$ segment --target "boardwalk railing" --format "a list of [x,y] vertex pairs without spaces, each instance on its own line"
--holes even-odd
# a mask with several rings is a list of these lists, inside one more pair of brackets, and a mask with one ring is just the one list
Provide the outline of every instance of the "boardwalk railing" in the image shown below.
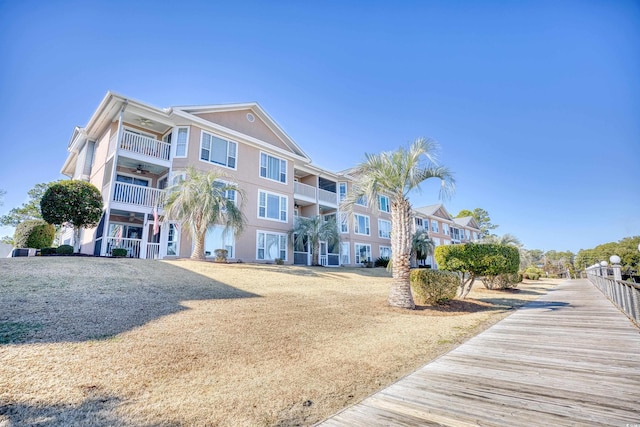
[[622,311],[638,326],[640,326],[640,285],[638,284],[619,280],[592,272],[588,271],[587,278],[598,288]]

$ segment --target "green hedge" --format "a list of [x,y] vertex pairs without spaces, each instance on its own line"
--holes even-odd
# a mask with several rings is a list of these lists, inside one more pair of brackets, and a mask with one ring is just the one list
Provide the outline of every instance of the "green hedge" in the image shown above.
[[516,288],[521,281],[522,283],[523,275],[519,273],[506,273],[493,276],[485,276],[482,280],[485,288],[493,290],[496,289],[503,289]]
[[485,244],[465,243],[467,244],[446,245],[438,246],[435,250],[435,258],[439,268],[444,270],[469,273],[475,276],[495,276],[506,273],[517,273],[519,266],[519,253],[517,248],[511,245],[493,244]]
[[116,248],[112,249],[111,253],[113,257],[126,257],[128,253],[127,249],[123,248]]
[[56,253],[60,255],[66,255],[73,254],[74,252],[74,247],[70,245],[62,245],[57,248]]
[[460,282],[458,276],[454,273],[439,270],[423,269],[412,269],[410,275],[411,288],[418,304],[430,304],[428,305],[442,304],[454,298]]
[[17,225],[14,235],[14,245],[18,248],[34,248],[39,249],[52,246],[55,235],[55,230],[54,226],[42,220],[26,220]]
[[41,249],[41,256],[45,256],[52,255],[57,253],[57,248],[55,247],[45,247]]

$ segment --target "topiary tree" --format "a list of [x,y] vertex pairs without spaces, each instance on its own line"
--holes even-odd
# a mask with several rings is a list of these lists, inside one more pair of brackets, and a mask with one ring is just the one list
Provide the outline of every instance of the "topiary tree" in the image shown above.
[[411,286],[417,301],[421,304],[425,303],[430,305],[443,304],[455,297],[458,284],[458,276],[454,273],[445,271],[426,269],[413,269],[410,274]]
[[96,226],[101,218],[103,207],[102,197],[98,189],[88,182],[76,180],[67,180],[52,184],[45,192],[40,202],[42,218],[50,224],[71,226],[74,230],[74,251],[78,253],[80,242],[80,230],[83,228]]
[[20,223],[16,226],[13,242],[15,247],[20,248],[34,248],[39,249],[52,246],[55,235],[55,227],[42,220],[28,220]]
[[476,278],[483,276],[494,276],[506,273],[517,273],[519,265],[519,256],[518,249],[510,245],[465,243],[465,244],[439,246],[435,250],[435,259],[440,269],[457,272],[460,278],[460,285],[458,295],[463,299],[468,295]]

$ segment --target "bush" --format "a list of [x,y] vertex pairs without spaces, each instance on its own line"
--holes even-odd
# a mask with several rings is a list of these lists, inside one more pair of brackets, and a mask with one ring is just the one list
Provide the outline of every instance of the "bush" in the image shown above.
[[442,304],[454,298],[460,282],[459,277],[454,273],[444,271],[427,269],[412,269],[410,275],[411,288],[419,304]]
[[276,265],[282,265],[284,264],[284,260],[281,258],[275,258],[275,260],[274,260]]
[[531,280],[538,280],[540,277],[540,275],[536,273],[525,272],[523,275],[524,278]]
[[376,259],[375,264],[374,262],[375,267],[387,267],[390,260],[388,257],[380,257]]
[[112,248],[111,255],[114,257],[126,257],[128,253],[127,249],[123,248],[114,248],[113,250]]
[[51,246],[55,235],[55,230],[54,226],[42,220],[26,220],[17,225],[14,235],[14,245],[18,248],[34,248],[38,249]]
[[493,290],[494,289],[503,289],[516,288],[519,282],[521,282],[523,277],[522,274],[516,273],[505,273],[494,276],[486,276],[482,279],[485,288]]
[[55,247],[45,247],[41,249],[41,256],[46,256],[53,255],[57,253],[57,248]]
[[227,262],[228,250],[224,249],[215,249],[214,251],[215,257],[215,261],[222,262]]
[[527,267],[523,274],[523,277],[530,280],[537,280],[546,273],[542,269],[532,265],[532,266]]
[[69,255],[74,253],[74,247],[70,245],[61,245],[56,249],[56,253],[60,255]]

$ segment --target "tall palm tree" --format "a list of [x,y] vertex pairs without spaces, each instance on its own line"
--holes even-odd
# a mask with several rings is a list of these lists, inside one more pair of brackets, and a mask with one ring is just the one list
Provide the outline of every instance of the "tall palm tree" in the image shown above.
[[410,286],[411,226],[411,205],[408,198],[410,192],[420,188],[420,184],[429,179],[440,179],[440,196],[448,195],[454,189],[454,179],[449,169],[436,164],[436,143],[431,139],[418,138],[408,148],[402,147],[395,151],[376,154],[366,154],[366,160],[354,168],[351,172],[355,179],[353,191],[346,198],[344,207],[351,212],[356,201],[363,196],[372,201],[376,201],[379,195],[387,195],[390,199],[390,204],[392,228],[391,235],[392,259],[392,282],[388,302],[391,306],[411,309],[415,308]]
[[417,260],[423,260],[427,258],[427,256],[432,255],[435,247],[434,242],[430,238],[428,232],[425,230],[418,230],[413,234],[411,242],[412,265],[417,265]]
[[298,247],[303,246],[307,241],[312,249],[312,265],[319,265],[319,249],[321,241],[326,241],[328,245],[335,245],[339,243],[340,237],[335,219],[333,217],[326,221],[319,215],[312,217],[296,217],[293,229],[289,231],[289,235],[294,247]]
[[208,228],[213,224],[225,225],[225,232],[233,232],[236,236],[243,231],[246,221],[239,205],[228,196],[234,192],[241,203],[244,199],[244,192],[235,185],[227,183],[223,174],[215,171],[204,172],[191,167],[187,169],[186,178],[167,189],[167,201],[164,208],[165,218],[172,220],[176,220],[186,227],[194,242],[194,248],[190,259],[205,260],[205,239]]

